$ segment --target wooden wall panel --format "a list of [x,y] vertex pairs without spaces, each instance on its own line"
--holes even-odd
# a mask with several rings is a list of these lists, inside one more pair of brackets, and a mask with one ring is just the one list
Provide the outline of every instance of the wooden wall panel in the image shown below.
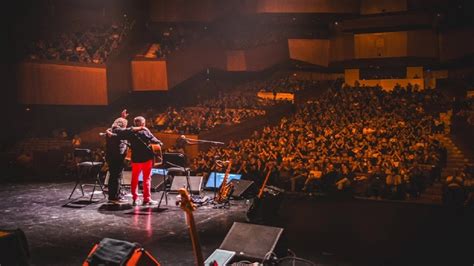
[[354,38],[355,47],[354,54],[356,59],[367,58],[375,58],[398,57],[404,57],[408,55],[407,50],[408,36],[407,32],[386,32],[382,33],[356,34],[355,33]]
[[350,86],[354,86],[355,82],[355,81],[359,80],[360,72],[360,70],[358,69],[345,69],[344,77],[345,81],[345,83],[349,85]]
[[327,67],[329,62],[329,40],[321,39],[288,39],[289,55],[291,59],[299,60],[313,64]]
[[227,64],[227,71],[246,71],[246,65],[245,52],[242,50],[232,50],[226,52]]
[[333,62],[341,61],[350,60],[354,58],[354,34],[341,34],[334,35],[330,40],[330,44],[329,51],[330,61]]
[[149,91],[164,90],[168,90],[167,69],[166,61],[162,60],[132,60],[131,64],[132,78],[132,87],[134,91]]
[[359,1],[349,0],[257,0],[257,13],[359,13]]
[[56,64],[45,62],[28,62],[26,61],[19,64],[18,75],[18,92],[19,102],[23,104],[71,105],[108,105],[106,67],[91,67],[85,66]]
[[423,72],[423,67],[407,67],[406,70],[406,77],[409,78],[422,78],[424,77]]

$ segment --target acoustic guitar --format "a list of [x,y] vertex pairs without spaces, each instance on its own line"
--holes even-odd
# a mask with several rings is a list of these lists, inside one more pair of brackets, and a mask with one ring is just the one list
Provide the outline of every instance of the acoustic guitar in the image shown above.
[[[161,146],[158,144],[150,144],[149,146],[153,152],[154,156],[154,160],[153,167],[157,167],[163,164],[163,158]],[[126,160],[130,162],[131,162],[132,153],[132,149],[129,147],[128,146],[127,153],[125,159]]]
[[178,191],[181,197],[181,201],[179,203],[181,208],[185,213],[190,235],[192,242],[193,249],[195,260],[197,266],[204,266],[204,261],[198,236],[194,219],[193,212],[196,208],[192,201],[188,192],[185,188],[180,188]]

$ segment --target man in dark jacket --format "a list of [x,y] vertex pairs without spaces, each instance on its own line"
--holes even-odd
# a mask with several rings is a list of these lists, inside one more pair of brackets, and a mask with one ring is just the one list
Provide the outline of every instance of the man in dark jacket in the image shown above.
[[127,129],[119,128],[113,131],[119,139],[125,139],[129,141],[131,146],[132,152],[131,163],[132,161],[132,169],[131,192],[132,193],[133,205],[137,205],[138,195],[138,182],[139,174],[143,172],[143,205],[151,204],[149,205],[157,204],[157,201],[151,200],[151,171],[154,161],[154,153],[150,145],[152,143],[162,145],[162,142],[155,137],[145,126],[145,117],[139,116],[134,118],[134,123],[135,127],[140,127],[144,129],[137,131]]
[[134,127],[127,129],[128,122],[126,118],[128,114],[126,109],[122,111],[121,117],[117,118],[112,124],[111,128],[107,129],[106,146],[106,160],[109,170],[108,197],[109,203],[113,203],[117,204],[122,203],[120,195],[120,185],[122,181],[122,175],[124,167],[124,160],[126,156],[128,145],[129,145],[127,141],[122,139],[115,134],[113,134],[114,131],[123,130],[138,131],[143,129],[143,127]]
[[[109,170],[108,195],[109,203],[120,203],[121,199],[120,194],[120,186],[122,178],[122,174],[124,167],[124,161],[126,154],[127,148],[127,144],[125,140],[121,140],[118,136],[114,135],[108,134],[106,138],[106,160]],[[123,116],[116,119],[113,123],[111,127],[108,131],[114,131],[118,129],[125,129],[127,126],[127,120]]]

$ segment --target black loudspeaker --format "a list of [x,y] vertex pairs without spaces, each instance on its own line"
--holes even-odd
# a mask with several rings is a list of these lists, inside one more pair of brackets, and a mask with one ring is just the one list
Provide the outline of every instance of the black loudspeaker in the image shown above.
[[277,218],[280,207],[283,200],[284,190],[273,186],[266,186],[264,189],[263,194],[261,198],[255,197],[247,212],[247,220],[253,223],[266,224],[272,224]]
[[233,179],[229,182],[233,184],[233,191],[231,196],[234,198],[249,198],[255,196],[256,190],[254,183],[254,181]]
[[0,230],[0,265],[29,265],[29,257],[30,257],[28,245],[24,232],[20,228],[15,230]]
[[107,238],[103,238],[99,244],[95,244],[82,266],[116,265],[133,266],[137,265],[144,266],[160,266],[159,262],[147,251],[138,244],[125,241]]
[[278,250],[282,248],[278,242],[283,232],[283,228],[273,227],[261,225],[244,223],[234,222],[234,223],[219,248],[220,249],[236,252],[233,261],[247,260],[253,262],[261,262],[269,259],[272,253],[276,252],[277,244],[279,244]]
[[165,180],[166,180],[164,175],[158,174],[153,174],[151,177],[151,190],[154,191],[159,191],[164,190]]
[[[194,194],[199,194],[201,191],[203,176],[189,176],[190,193]],[[171,185],[170,192],[175,193],[177,193],[180,188],[186,188],[187,184],[186,176],[175,176]]]

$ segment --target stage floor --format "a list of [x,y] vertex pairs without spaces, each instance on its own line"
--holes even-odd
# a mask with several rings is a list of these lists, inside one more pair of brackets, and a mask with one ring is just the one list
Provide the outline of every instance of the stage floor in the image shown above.
[[[78,208],[64,207],[75,183],[43,183],[2,185],[0,189],[0,229],[8,229],[19,228],[23,230],[27,238],[31,254],[31,262],[35,265],[81,265],[94,244],[106,237],[139,243],[155,257],[163,265],[194,265],[193,252],[183,211],[175,205],[176,194],[169,194],[168,205],[163,206],[166,210],[159,212],[155,207],[131,206],[125,207],[121,210],[107,210],[103,207],[106,202],[100,193],[93,198],[101,201]],[[218,248],[234,221],[245,222],[246,200],[232,201],[230,209],[215,209],[211,205],[198,208],[194,214],[205,259],[217,248]],[[153,199],[159,200],[161,192],[151,194]],[[78,190],[74,195],[76,200],[81,194]],[[89,200],[85,197],[80,200]]]
[[[410,203],[353,199],[337,199],[324,197],[302,198],[286,195],[283,200],[275,224],[283,228],[287,245],[297,256],[314,262],[318,265],[399,265],[428,264],[461,265],[474,260],[470,245],[464,245],[474,236],[474,214],[469,210],[455,212],[438,205],[416,204]],[[139,243],[163,265],[194,265],[192,246],[183,211],[175,205],[176,194],[170,194],[166,211],[158,212],[155,207],[129,206],[123,209],[108,210],[103,207],[106,201],[99,192],[94,198],[101,201],[87,205],[81,205],[77,208],[65,207],[74,182],[32,182],[0,185],[0,229],[22,229],[28,241],[32,265],[81,265],[95,243],[106,237]],[[229,209],[215,209],[211,205],[198,208],[194,213],[204,258],[208,257],[222,242],[234,222],[245,222],[249,202],[245,200],[235,200]],[[158,200],[162,192],[152,193],[153,199]],[[75,192],[76,200],[81,192]],[[210,197],[213,193],[206,192]]]

